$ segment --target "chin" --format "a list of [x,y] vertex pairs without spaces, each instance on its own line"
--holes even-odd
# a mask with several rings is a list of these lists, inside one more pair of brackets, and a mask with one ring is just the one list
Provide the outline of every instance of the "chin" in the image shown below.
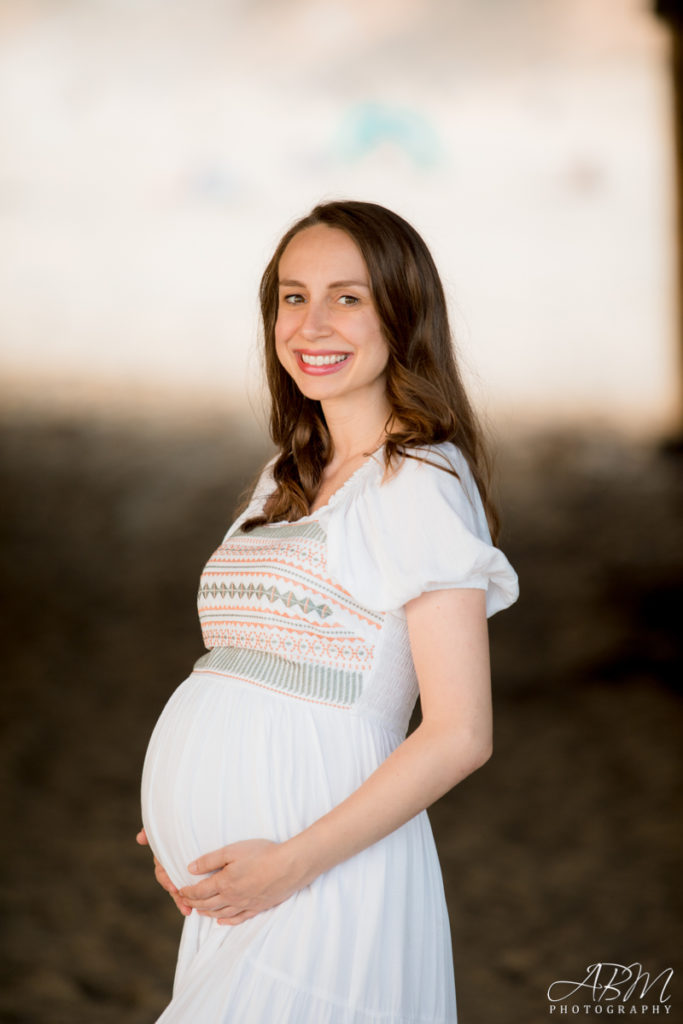
[[312,400],[321,400],[337,396],[347,390],[348,384],[344,382],[337,380],[330,376],[316,376],[303,373],[297,369],[295,373],[289,373],[297,387],[304,396]]
[[296,381],[299,389],[304,396],[313,401],[323,401],[337,397],[343,393],[343,389],[330,388],[307,380],[303,382]]

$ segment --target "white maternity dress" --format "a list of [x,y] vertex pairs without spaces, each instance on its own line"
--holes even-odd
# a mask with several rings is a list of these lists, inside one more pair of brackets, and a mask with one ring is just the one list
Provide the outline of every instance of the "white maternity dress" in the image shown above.
[[[166,704],[149,742],[142,779],[143,822],[152,849],[178,887],[198,881],[186,868],[197,856],[241,839],[264,838],[283,842],[352,794],[404,738],[418,691],[403,605],[423,591],[454,587],[485,588],[489,616],[517,599],[517,577],[503,553],[491,544],[481,501],[463,455],[449,443],[419,450],[435,464],[453,465],[460,477],[409,457],[385,482],[382,452],[371,456],[325,507],[296,522],[273,524],[243,534],[240,523],[260,509],[273,484],[267,467],[247,511],[234,524],[202,573],[198,601],[204,640],[208,650]],[[185,918],[172,1000],[158,1022],[179,1024],[456,1024],[456,1010],[450,933],[440,868],[427,814],[423,811],[385,838],[327,872],[280,905],[232,927],[194,913]]]

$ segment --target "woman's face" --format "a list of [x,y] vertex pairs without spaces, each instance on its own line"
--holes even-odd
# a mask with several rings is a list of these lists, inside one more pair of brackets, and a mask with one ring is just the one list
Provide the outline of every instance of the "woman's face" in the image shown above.
[[360,251],[351,237],[341,230],[323,225],[315,225],[296,234],[284,251],[279,264],[279,302],[275,331],[276,351],[280,362],[306,397],[323,402],[337,400],[371,402],[385,406],[385,373],[389,351],[372,297],[368,271]]

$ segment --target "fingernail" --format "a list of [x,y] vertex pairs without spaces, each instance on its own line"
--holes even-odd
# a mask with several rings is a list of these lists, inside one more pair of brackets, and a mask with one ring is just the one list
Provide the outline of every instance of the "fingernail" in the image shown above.
[[188,870],[191,872],[195,873],[197,870],[197,864],[198,863],[194,862],[189,865]]

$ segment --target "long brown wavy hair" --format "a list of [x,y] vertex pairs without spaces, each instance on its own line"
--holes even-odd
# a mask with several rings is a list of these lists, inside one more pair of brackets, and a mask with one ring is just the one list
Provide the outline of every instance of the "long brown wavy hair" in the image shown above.
[[279,521],[295,521],[309,514],[334,447],[319,402],[306,398],[280,363],[276,353],[275,332],[279,300],[278,264],[289,242],[302,230],[321,224],[344,231],[358,246],[369,272],[371,292],[389,350],[386,372],[386,393],[391,410],[384,443],[384,459],[389,470],[404,457],[421,458],[413,449],[448,441],[458,446],[467,461],[480,491],[494,543],[498,532],[498,515],[490,495],[490,462],[480,426],[468,398],[456,362],[443,287],[429,251],[417,231],[398,214],[374,203],[347,200],[322,203],[285,232],[264,272],[260,286],[260,295],[266,376],[271,398],[270,433],[280,452],[273,466],[275,489],[267,499],[262,513],[242,524],[244,530]]

